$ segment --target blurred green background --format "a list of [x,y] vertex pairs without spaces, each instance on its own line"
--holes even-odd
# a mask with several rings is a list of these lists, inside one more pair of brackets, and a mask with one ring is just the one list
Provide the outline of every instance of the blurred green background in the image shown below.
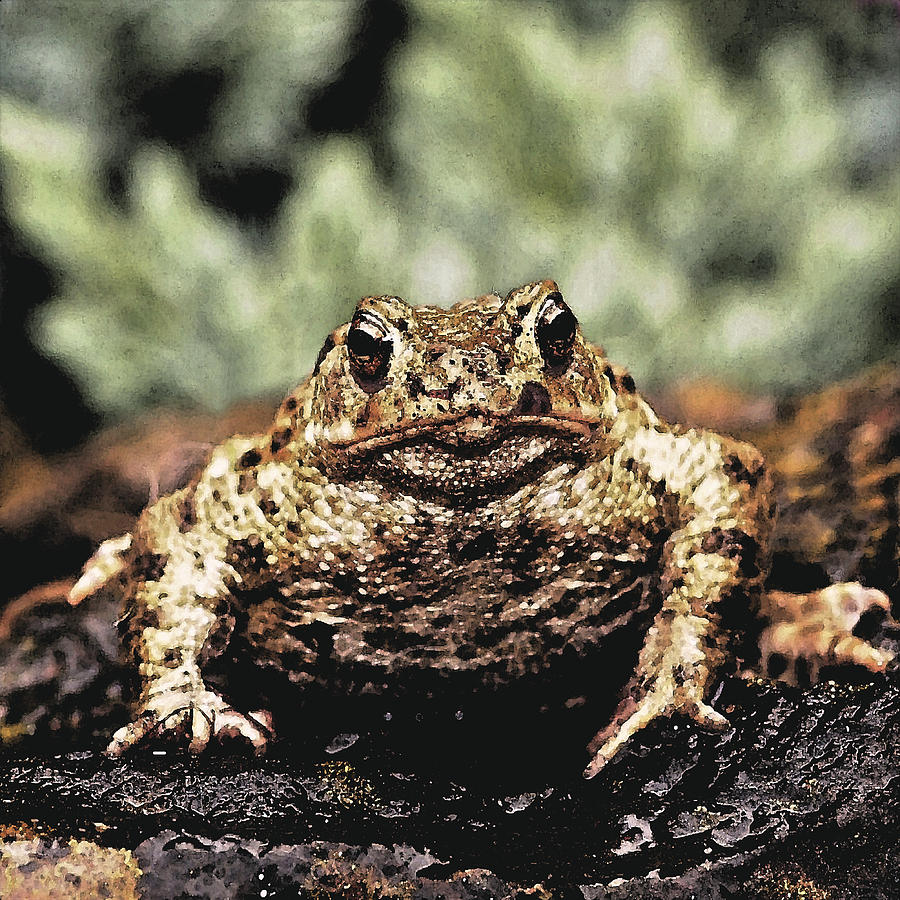
[[735,386],[779,396],[826,383],[898,353],[900,339],[900,17],[896,4],[849,0],[777,2],[503,2],[496,0],[5,0],[1,5],[0,205],[4,260],[0,375],[4,409],[42,449],[70,447],[91,428],[163,403],[220,410],[240,398],[283,393],[307,373],[327,330],[346,319],[362,294],[395,292],[417,303],[442,303],[544,277],[557,279],[587,333],[650,390],[683,378],[711,375]]

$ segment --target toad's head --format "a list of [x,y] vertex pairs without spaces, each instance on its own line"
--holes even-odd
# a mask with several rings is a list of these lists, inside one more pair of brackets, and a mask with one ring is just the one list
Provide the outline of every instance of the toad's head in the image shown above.
[[592,436],[615,415],[615,400],[605,359],[582,336],[576,319],[553,281],[543,281],[516,288],[504,299],[495,294],[461,302],[448,309],[414,307],[394,296],[367,297],[360,302],[350,322],[336,329],[324,344],[311,379],[301,388],[302,406],[296,428],[304,430],[305,441],[333,465],[385,482],[446,497],[480,496],[518,484],[535,470],[582,453]]

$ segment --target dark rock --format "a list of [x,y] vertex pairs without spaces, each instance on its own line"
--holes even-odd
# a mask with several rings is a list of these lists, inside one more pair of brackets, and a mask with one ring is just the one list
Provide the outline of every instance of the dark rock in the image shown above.
[[116,762],[91,749],[52,757],[8,756],[3,762],[0,783],[6,821],[37,820],[54,834],[85,836],[103,846],[132,848],[144,873],[140,886],[146,897],[173,897],[172,884],[185,884],[183,896],[214,896],[227,887],[235,897],[306,890],[325,871],[330,877],[318,885],[319,896],[351,896],[369,883],[377,896],[513,897],[538,884],[558,897],[581,887],[584,896],[596,897],[773,896],[776,882],[808,885],[808,896],[888,897],[900,894],[900,854],[892,837],[900,823],[900,685],[883,678],[874,683],[837,685],[829,681],[805,692],[761,681],[729,681],[717,703],[731,718],[734,730],[722,735],[705,734],[683,720],[657,724],[592,782],[533,758],[528,772],[503,783],[471,777],[466,784],[448,779],[441,768],[425,769],[386,736],[368,734],[327,762],[316,761],[321,747],[279,745],[271,756],[251,763],[242,753],[193,758],[181,751],[142,751]]

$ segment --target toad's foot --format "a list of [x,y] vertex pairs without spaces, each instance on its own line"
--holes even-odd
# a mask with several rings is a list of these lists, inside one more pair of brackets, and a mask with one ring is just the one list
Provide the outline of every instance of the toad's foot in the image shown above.
[[670,716],[674,713],[686,714],[703,727],[721,731],[729,726],[728,720],[702,699],[702,691],[692,684],[677,684],[673,679],[660,679],[653,688],[639,700],[629,696],[623,700],[610,723],[596,735],[587,749],[595,755],[583,773],[585,778],[592,778],[613,758],[630,738],[659,716]]
[[134,721],[116,731],[106,750],[107,754],[117,756],[139,743],[149,734],[186,735],[190,737],[189,750],[199,754],[208,746],[211,739],[241,738],[249,742],[257,755],[264,753],[271,732],[271,715],[266,711],[258,711],[245,715],[233,709],[216,693],[205,689],[176,691],[167,690],[151,696],[144,704]]
[[856,664],[876,672],[884,671],[895,655],[891,651],[879,649],[853,633],[862,616],[868,613],[878,613],[887,627],[900,628],[891,616],[889,599],[881,590],[866,588],[857,583],[839,583],[808,594],[794,594],[777,591],[766,592],[762,601],[762,613],[770,622],[760,636],[760,667],[763,674],[768,673],[770,661],[775,654],[786,660],[786,668],[780,679],[796,683],[798,662],[805,661],[810,681],[816,681],[819,669],[824,665]]

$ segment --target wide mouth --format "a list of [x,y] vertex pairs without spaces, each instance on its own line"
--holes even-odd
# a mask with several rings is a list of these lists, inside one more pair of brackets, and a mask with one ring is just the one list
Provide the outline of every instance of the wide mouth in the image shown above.
[[385,448],[415,441],[428,442],[450,448],[457,448],[459,452],[489,452],[491,448],[520,434],[544,432],[562,435],[567,434],[575,438],[588,438],[597,425],[581,416],[556,414],[552,415],[528,415],[474,411],[406,423],[396,427],[358,436],[350,441],[333,444],[357,459]]
[[584,421],[559,417],[475,414],[455,417],[437,422],[413,423],[394,430],[360,439],[345,447],[348,463],[366,476],[411,492],[431,494],[464,502],[509,492],[538,476],[539,472],[583,455],[592,432],[591,424]]

